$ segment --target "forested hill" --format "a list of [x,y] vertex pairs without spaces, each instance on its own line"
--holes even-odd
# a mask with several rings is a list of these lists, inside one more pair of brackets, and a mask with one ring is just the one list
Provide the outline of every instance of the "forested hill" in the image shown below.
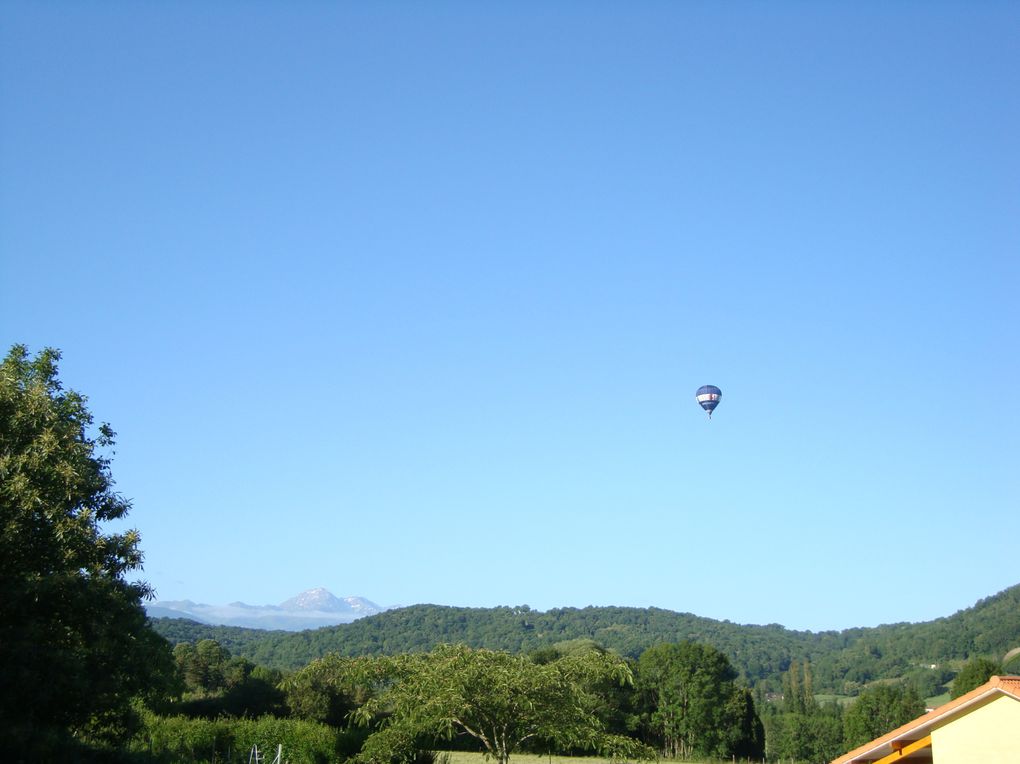
[[954,614],[931,622],[896,624],[816,633],[790,630],[778,625],[742,625],[653,608],[598,607],[553,609],[543,613],[522,607],[474,608],[418,605],[385,612],[344,625],[294,633],[211,626],[178,619],[153,618],[153,627],[173,642],[210,638],[259,664],[286,669],[298,668],[330,651],[353,656],[425,651],[443,642],[526,653],[567,640],[589,639],[633,658],[653,644],[689,640],[710,643],[725,653],[749,682],[778,689],[779,678],[792,660],[811,660],[817,691],[850,692],[874,680],[905,676],[980,654],[1001,658],[1009,649],[1020,646],[1020,584]]

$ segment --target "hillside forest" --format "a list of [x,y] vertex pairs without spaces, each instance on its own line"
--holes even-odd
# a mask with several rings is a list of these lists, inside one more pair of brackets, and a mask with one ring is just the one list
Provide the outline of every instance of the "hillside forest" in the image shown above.
[[24,346],[14,346],[0,365],[0,534],[0,741],[8,761],[247,762],[254,745],[269,751],[283,745],[288,762],[350,761],[354,764],[430,764],[439,750],[478,751],[503,764],[518,754],[597,754],[618,762],[650,759],[824,762],[920,714],[928,704],[980,685],[992,674],[1020,670],[1014,649],[1020,644],[1020,585],[938,621],[816,633],[787,630],[778,625],[745,626],[656,609],[594,608],[534,611],[526,606],[474,609],[421,605],[382,613],[351,624],[297,633],[214,627],[181,620],[148,619],[141,604],[152,592],[135,578],[143,560],[138,534],[132,530],[109,532],[105,526],[126,517],[131,507],[114,489],[109,457],[116,435],[107,424],[96,425],[83,395],[64,389],[57,375],[58,351],[45,350],[32,358]]
[[792,631],[778,625],[742,625],[652,608],[599,607],[555,609],[540,613],[527,607],[471,608],[419,605],[388,611],[352,623],[296,633],[205,625],[183,619],[153,618],[153,628],[172,642],[214,639],[237,655],[271,668],[291,671],[333,651],[343,656],[382,655],[427,651],[445,642],[516,653],[531,653],[570,640],[589,640],[626,658],[637,659],[643,651],[659,643],[691,641],[712,645],[728,657],[742,682],[765,696],[782,692],[784,676],[793,662],[810,663],[815,693],[852,697],[875,682],[910,681],[923,697],[940,696],[962,663],[975,656],[1003,656],[1020,642],[1020,584],[950,616],[925,623],[904,623],[826,632]]
[[[151,626],[174,644],[182,672],[196,643],[220,654],[227,663],[270,674],[279,690],[276,710],[320,709],[308,719],[339,726],[357,710],[354,690],[346,689],[346,701],[331,696],[301,701],[293,694],[301,688],[344,685],[347,680],[322,678],[344,666],[436,654],[453,642],[468,651],[497,651],[542,665],[586,650],[618,656],[631,672],[625,687],[601,687],[602,729],[635,739],[663,758],[743,756],[788,761],[825,762],[923,713],[924,709],[982,684],[993,674],[1020,671],[1020,654],[1001,661],[1020,634],[1020,586],[1015,586],[952,616],[927,623],[891,625],[826,633],[796,632],[777,626],[743,626],[654,609],[618,608],[559,609],[541,613],[522,607],[471,609],[422,605],[386,612],[350,624],[297,633],[210,626],[181,619],[155,619]],[[663,726],[665,718],[676,720],[671,692],[687,697],[697,687],[697,698],[718,715],[705,717],[703,727],[685,718],[692,729],[725,731],[721,738],[696,734],[684,740]],[[187,692],[224,713],[213,699],[224,683],[203,687],[192,679]],[[237,706],[240,689],[222,693],[230,714],[254,713],[257,709]]]

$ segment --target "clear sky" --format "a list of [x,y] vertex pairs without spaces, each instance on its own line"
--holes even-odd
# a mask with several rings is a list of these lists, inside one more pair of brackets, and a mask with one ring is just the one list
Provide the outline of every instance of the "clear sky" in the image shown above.
[[[273,604],[314,586],[388,605],[654,606],[716,618],[817,630],[942,617],[1020,581],[1020,10],[1015,2],[27,3],[4,2],[0,15],[0,340],[63,350],[61,374],[119,434],[113,473],[142,535],[146,576],[162,599]],[[710,382],[725,392],[711,422],[694,402],[695,389]]]

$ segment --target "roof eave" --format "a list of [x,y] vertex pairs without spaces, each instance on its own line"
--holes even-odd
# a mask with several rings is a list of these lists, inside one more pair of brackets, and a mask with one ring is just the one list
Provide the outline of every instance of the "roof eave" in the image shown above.
[[918,739],[930,733],[930,729],[937,723],[962,712],[994,694],[1001,694],[1020,701],[1020,677],[1001,677],[995,676],[987,683],[958,698],[951,701],[866,744],[834,760],[831,764],[849,764],[863,760],[867,761],[883,757],[892,753],[892,743],[904,740],[909,735]]

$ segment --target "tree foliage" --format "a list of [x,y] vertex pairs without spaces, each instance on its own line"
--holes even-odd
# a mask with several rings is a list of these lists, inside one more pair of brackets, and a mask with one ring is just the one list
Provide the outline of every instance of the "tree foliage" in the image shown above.
[[[455,642],[475,647],[531,654],[570,640],[590,640],[634,660],[648,647],[676,640],[679,634],[690,640],[711,645],[726,655],[744,683],[771,693],[783,692],[782,679],[792,661],[809,662],[814,692],[855,695],[872,682],[916,675],[918,685],[936,688],[947,679],[945,665],[978,654],[1002,655],[1015,646],[1020,629],[1020,583],[951,616],[924,623],[897,624],[814,633],[786,629],[778,625],[742,625],[653,608],[593,607],[589,608],[561,608],[539,613],[527,607],[471,608],[418,605],[390,611],[342,625],[297,633],[205,625],[180,619],[153,619],[158,632],[175,642],[213,638],[232,651],[262,665],[293,671],[333,651],[346,656],[381,655],[428,651],[440,644]],[[919,666],[937,666],[921,674]]]
[[184,691],[183,702],[176,707],[180,714],[191,717],[215,718],[221,715],[242,716],[283,715],[285,711],[284,694],[278,687],[283,675],[278,670],[257,666],[245,658],[233,655],[214,640],[205,639],[195,644],[184,642],[174,646],[173,655]]
[[344,760],[349,752],[343,733],[328,726],[307,721],[263,716],[255,718],[235,718],[221,717],[210,719],[175,716],[167,717],[144,713],[142,726],[129,749],[138,756],[128,761],[186,762],[250,762],[253,745],[268,756],[260,761],[270,761],[279,746],[283,748],[285,761],[297,763],[328,764]]
[[853,749],[898,727],[912,720],[923,713],[925,709],[924,703],[912,685],[879,684],[865,690],[846,711],[844,717],[844,740],[847,750]]
[[828,762],[844,751],[842,707],[835,701],[822,705],[818,703],[813,692],[812,668],[808,661],[793,661],[783,677],[783,694],[781,702],[764,704],[764,723],[766,734],[766,752],[769,759],[792,760],[815,763]]
[[791,663],[789,668],[783,677],[783,707],[785,712],[797,714],[810,715],[817,707],[813,690],[813,682],[810,663],[806,661],[802,663],[795,660]]
[[347,658],[333,653],[311,663],[303,669],[290,676],[281,683],[290,712],[298,718],[325,723],[338,727],[349,725],[351,713],[363,705],[378,692],[380,686],[388,681],[388,673],[377,666],[376,659],[364,657],[360,658]]
[[846,748],[843,741],[843,723],[838,705],[833,704],[809,713],[783,712],[766,719],[768,760],[792,760],[822,764],[839,756]]
[[415,751],[436,741],[465,735],[475,739],[500,764],[507,764],[511,755],[530,742],[566,749],[593,749],[609,755],[646,756],[651,753],[631,738],[606,733],[595,711],[599,701],[590,688],[607,679],[628,683],[632,674],[624,661],[606,653],[588,650],[543,665],[505,652],[473,649],[462,646],[441,646],[431,653],[405,655],[379,661],[387,680],[386,686],[357,711],[365,722],[382,719],[381,727],[369,737],[359,758],[367,763],[412,759]]
[[102,524],[125,517],[130,503],[114,491],[106,450],[114,444],[114,432],[104,423],[93,430],[93,418],[82,395],[64,390],[58,378],[59,352],[47,349],[31,359],[25,346],[14,346],[0,365],[0,673],[5,687],[0,695],[0,722],[10,745],[21,747],[61,731],[115,736],[124,732],[131,698],[141,694],[158,694],[169,687],[173,670],[168,644],[148,628],[141,600],[150,592],[145,584],[126,581],[126,575],[140,567],[142,560],[137,531],[105,532]]
[[1002,664],[995,660],[982,656],[978,656],[967,662],[957,674],[952,683],[951,698],[956,698],[988,682],[992,676],[1002,673]]
[[649,730],[659,745],[662,755],[669,758],[689,758],[695,755],[708,756],[759,755],[763,752],[764,736],[750,695],[733,683],[737,675],[725,655],[708,644],[686,643],[657,645],[643,652],[638,661],[638,688],[642,695]]

